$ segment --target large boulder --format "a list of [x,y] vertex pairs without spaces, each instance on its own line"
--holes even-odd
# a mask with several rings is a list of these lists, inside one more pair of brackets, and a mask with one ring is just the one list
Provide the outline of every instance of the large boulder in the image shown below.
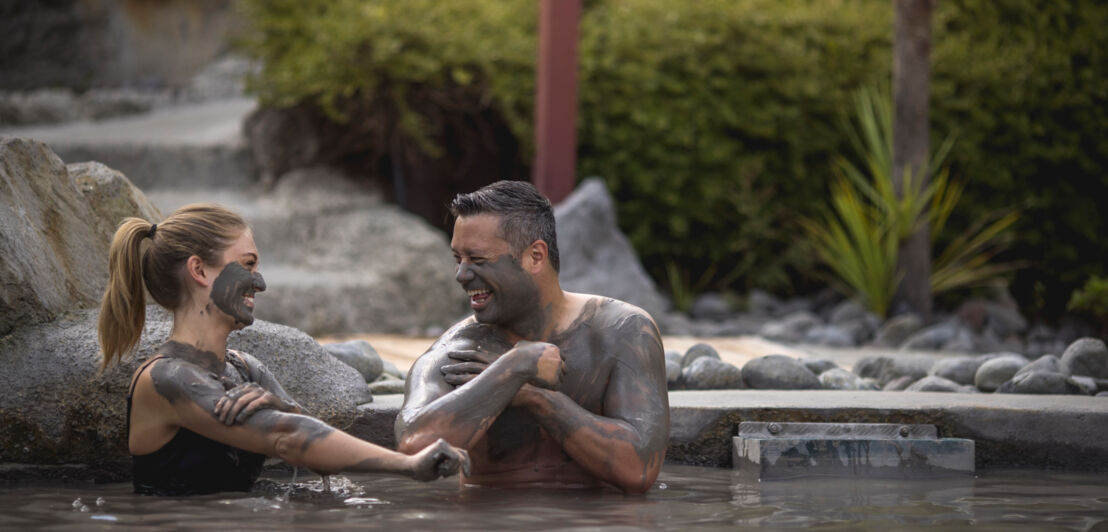
[[[87,463],[101,479],[127,479],[130,465],[126,439],[125,400],[132,372],[170,335],[172,316],[156,305],[148,306],[144,334],[133,355],[101,372],[96,330],[98,311],[85,309],[68,312],[52,322],[24,327],[0,339],[0,389],[5,390],[5,400],[0,403],[0,462],[39,464]],[[231,334],[228,347],[252,354],[265,364],[290,394],[312,414],[333,425],[344,428],[353,422],[357,405],[372,399],[361,375],[328,354],[314,340],[298,330],[258,320],[250,327]]]
[[614,203],[602,181],[596,177],[584,180],[563,202],[554,207],[561,268],[559,278],[563,289],[612,297],[641,307],[657,319],[669,307],[643,268],[628,239],[617,227]]
[[61,160],[47,145],[36,141],[7,137],[0,139],[0,244],[0,335],[10,333],[14,328],[48,321],[72,307],[88,307],[97,305],[107,280],[107,256],[111,237],[121,217],[156,215],[142,193],[130,185],[127,179],[105,167],[94,165],[74,165],[72,174]]
[[274,189],[259,199],[242,214],[251,224],[263,260],[261,270],[267,282],[267,290],[258,296],[257,317],[289,325],[316,335],[371,332],[410,334],[424,334],[430,330],[442,331],[467,313],[467,297],[453,278],[456,270],[446,237],[421,219],[384,202],[379,193],[324,167],[297,170],[282,177]]
[[164,218],[157,207],[122,173],[96,161],[68,164],[66,167],[70,177],[97,215],[114,229],[126,217],[140,217],[155,224]]

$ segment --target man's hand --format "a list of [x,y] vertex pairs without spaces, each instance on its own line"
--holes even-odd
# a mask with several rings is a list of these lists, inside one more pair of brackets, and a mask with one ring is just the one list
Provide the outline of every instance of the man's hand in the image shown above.
[[[520,341],[505,355],[517,359],[532,373],[529,383],[542,388],[557,389],[565,372],[565,366],[559,348],[551,343]],[[448,357],[455,363],[443,365],[441,369],[445,381],[455,387],[465,384],[480,374],[501,356],[482,351],[472,350],[457,350],[449,353]]]
[[229,426],[234,424],[243,422],[259,410],[268,408],[288,412],[292,407],[286,403],[277,396],[256,383],[249,382],[236,386],[229,390],[220,398],[215,407],[214,413],[221,423]]
[[457,473],[460,468],[466,476],[470,476],[470,463],[468,454],[465,450],[451,446],[444,439],[440,438],[417,453],[408,457],[410,462],[409,471],[413,478],[420,481],[430,481],[438,478],[451,476]]
[[449,359],[455,363],[443,365],[441,369],[445,381],[452,386],[457,387],[467,383],[481,373],[500,356],[483,351],[471,350],[455,350],[448,354]]

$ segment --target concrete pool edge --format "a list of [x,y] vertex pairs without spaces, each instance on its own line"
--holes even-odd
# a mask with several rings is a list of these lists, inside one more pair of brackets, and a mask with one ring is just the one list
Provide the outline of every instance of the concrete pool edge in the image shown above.
[[[1091,471],[1108,471],[1108,400],[1102,397],[1001,394],[968,394],[916,392],[789,391],[777,390],[725,390],[721,391],[670,391],[671,429],[667,462],[722,467],[731,467],[731,437],[737,434],[738,423],[745,421],[934,424],[941,437],[967,438],[976,441],[976,468],[981,469],[1015,467]],[[402,401],[401,395],[382,395],[359,407],[355,421],[347,430],[358,437],[383,445],[395,447],[392,427]]]

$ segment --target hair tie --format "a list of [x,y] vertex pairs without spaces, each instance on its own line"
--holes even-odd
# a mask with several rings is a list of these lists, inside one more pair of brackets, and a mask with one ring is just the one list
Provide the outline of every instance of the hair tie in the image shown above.
[[153,224],[152,224],[148,232],[147,237],[151,239],[153,239],[157,228],[157,224],[155,223]]

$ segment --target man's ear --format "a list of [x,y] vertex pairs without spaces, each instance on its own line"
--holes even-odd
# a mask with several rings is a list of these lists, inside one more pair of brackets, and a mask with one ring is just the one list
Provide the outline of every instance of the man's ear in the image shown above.
[[536,240],[527,248],[524,254],[528,261],[526,265],[529,272],[533,274],[540,272],[547,261],[549,250],[545,241],[541,240]]
[[203,286],[209,286],[212,281],[206,270],[202,259],[196,255],[192,255],[187,259],[185,267],[189,278],[195,282]]

